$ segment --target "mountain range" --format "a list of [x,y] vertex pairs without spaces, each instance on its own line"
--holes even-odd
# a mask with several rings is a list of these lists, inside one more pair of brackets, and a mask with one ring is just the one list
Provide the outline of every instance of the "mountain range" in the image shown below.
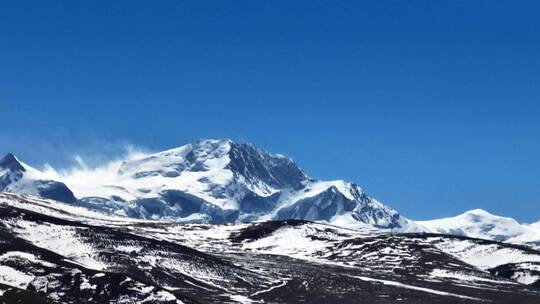
[[67,174],[50,169],[37,170],[10,153],[0,160],[0,303],[346,303],[392,303],[399,301],[406,303],[538,303],[540,299],[540,223],[526,224],[476,209],[455,217],[425,221],[413,221],[372,197],[354,183],[341,180],[324,181],[311,178],[289,157],[264,151],[251,144],[237,143],[230,140],[202,140],[173,149],[156,153],[140,153],[95,169],[86,168],[75,174]]
[[392,208],[379,202],[354,183],[341,180],[323,181],[309,177],[293,160],[285,156],[264,151],[251,144],[234,142],[230,140],[214,140],[206,139],[162,152],[142,154],[115,162],[102,172],[95,172],[97,177],[91,176],[75,181],[61,174],[51,174],[29,166],[10,153],[0,160],[0,191],[30,195],[134,218],[171,220],[183,223],[216,224],[295,219],[314,221],[355,229],[370,229],[375,231],[424,232],[452,234],[527,245],[540,249],[540,222],[528,225],[519,223],[512,219],[493,215],[477,208],[455,217],[428,221],[414,221],[406,218]]
[[230,140],[212,140],[206,139],[158,153],[143,154],[113,163],[105,172],[95,172],[94,176],[83,176],[75,180],[60,174],[49,174],[31,167],[9,152],[0,162],[0,191],[31,195],[125,216],[147,219],[161,219],[187,223],[200,223],[217,224],[275,220],[298,219],[316,221],[349,228],[371,228],[378,231],[388,230],[404,232],[429,232],[459,235],[540,247],[540,222],[528,225],[519,223],[512,219],[493,215],[483,210],[472,210],[452,218],[424,221],[414,221],[406,218],[390,207],[381,203],[366,193],[355,183],[341,180],[323,181],[309,177],[293,160],[285,156],[264,151],[251,144],[234,142]]
[[405,229],[414,228],[414,224],[403,217],[395,210],[384,205],[367,195],[357,184],[340,180],[332,181],[322,181],[311,178],[291,159],[281,155],[268,153],[250,144],[240,144],[227,140],[201,140],[181,147],[120,162],[96,183],[72,184],[70,180],[53,180],[46,174],[24,163],[11,154],[6,155],[0,162],[0,191],[32,195],[137,218],[173,220],[186,223],[207,223],[216,224],[267,220],[300,219],[324,222],[349,227],[366,225],[383,229]]

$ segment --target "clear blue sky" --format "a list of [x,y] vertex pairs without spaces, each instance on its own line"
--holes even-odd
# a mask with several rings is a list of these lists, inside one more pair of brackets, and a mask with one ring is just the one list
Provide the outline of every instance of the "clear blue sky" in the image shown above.
[[76,152],[97,162],[120,153],[124,145],[131,144],[153,150],[175,147],[199,138],[227,138],[254,143],[266,149],[292,156],[310,175],[323,179],[341,178],[358,182],[366,191],[412,219],[425,219],[453,215],[475,207],[527,221],[540,219],[540,1],[434,1],[83,1],[4,1],[0,2],[0,153],[11,151],[37,167],[47,161],[56,166],[67,166]]

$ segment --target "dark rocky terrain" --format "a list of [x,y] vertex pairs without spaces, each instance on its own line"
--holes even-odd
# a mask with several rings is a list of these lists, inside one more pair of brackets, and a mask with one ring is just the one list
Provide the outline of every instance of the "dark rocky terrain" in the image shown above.
[[[300,220],[275,221],[233,225],[182,224],[171,222],[139,220],[105,214],[52,201],[46,201],[5,193],[0,196],[0,302],[5,303],[397,303],[540,303],[540,291],[537,280],[526,284],[520,283],[515,273],[534,270],[540,259],[540,252],[525,247],[484,240],[436,234],[394,234],[352,230]],[[499,266],[491,262],[493,256],[504,263]]]

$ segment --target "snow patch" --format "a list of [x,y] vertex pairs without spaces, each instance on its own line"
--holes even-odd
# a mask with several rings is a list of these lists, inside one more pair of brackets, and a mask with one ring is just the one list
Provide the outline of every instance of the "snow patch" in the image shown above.
[[[96,254],[92,246],[77,239],[77,232],[75,227],[50,224],[40,224],[24,220],[20,220],[13,223],[8,223],[21,237],[33,243],[37,246],[44,248],[70,258],[75,262],[87,268],[97,270],[102,270],[107,267],[104,263],[96,259]],[[76,228],[79,229],[86,229],[84,228]]]
[[34,279],[34,275],[27,274],[8,266],[0,265],[0,283],[4,284],[23,289],[26,289],[29,283]]
[[470,240],[433,238],[435,247],[465,262],[482,269],[489,269],[503,264],[524,262],[529,261],[533,262],[540,261],[540,254],[531,254],[524,251],[508,247],[503,247],[496,244],[479,244]]
[[430,276],[438,278],[443,278],[452,279],[460,281],[479,282],[483,282],[499,284],[503,283],[508,284],[516,284],[508,281],[496,280],[477,276],[473,276],[462,272],[449,271],[444,269],[434,269],[430,274]]
[[381,283],[385,285],[398,287],[408,289],[430,293],[439,295],[455,297],[472,300],[481,301],[483,300],[476,298],[457,294],[446,292],[441,291],[433,289],[405,284],[398,282],[387,280],[377,279],[361,276],[351,276],[365,281],[377,282]]

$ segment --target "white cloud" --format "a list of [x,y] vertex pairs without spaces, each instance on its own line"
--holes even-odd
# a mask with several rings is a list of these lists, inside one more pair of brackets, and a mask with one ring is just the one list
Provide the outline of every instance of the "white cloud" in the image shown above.
[[146,157],[149,153],[143,152],[143,149],[137,148],[131,145],[125,146],[125,151],[122,155],[97,166],[90,167],[82,156],[78,155],[72,156],[76,164],[70,168],[62,169],[56,169],[49,164],[45,165],[42,171],[42,178],[60,181],[66,184],[74,193],[77,197],[94,196],[100,196],[100,194],[109,194],[112,192],[108,188],[109,185],[117,185],[122,184],[124,177],[119,174],[119,169],[124,161],[128,161]]

